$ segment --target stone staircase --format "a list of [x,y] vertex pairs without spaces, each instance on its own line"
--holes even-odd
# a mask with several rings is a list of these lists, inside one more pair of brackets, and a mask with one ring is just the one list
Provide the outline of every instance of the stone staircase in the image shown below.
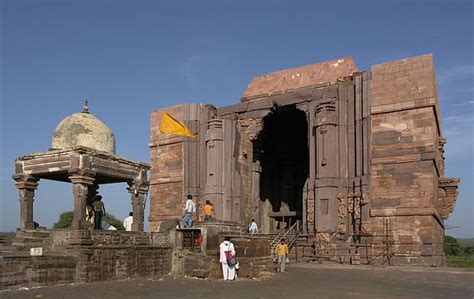
[[271,253],[273,257],[273,261],[275,262],[277,258],[274,253],[277,245],[284,238],[291,252],[291,249],[294,244],[297,240],[299,236],[302,231],[302,227],[299,220],[297,222],[293,224],[290,228],[282,232],[275,236],[271,236],[270,246],[271,250]]

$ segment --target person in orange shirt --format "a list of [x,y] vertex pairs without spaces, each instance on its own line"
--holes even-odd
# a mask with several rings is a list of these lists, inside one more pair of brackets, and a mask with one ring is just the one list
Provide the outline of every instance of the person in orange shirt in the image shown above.
[[204,220],[207,221],[211,220],[213,219],[212,215],[214,210],[213,207],[212,203],[208,200],[206,200],[206,203],[203,208],[204,212]]
[[289,252],[288,245],[286,244],[285,239],[281,239],[280,243],[276,246],[275,251],[276,256],[277,254],[278,260],[278,271],[281,272],[285,272],[285,265]]

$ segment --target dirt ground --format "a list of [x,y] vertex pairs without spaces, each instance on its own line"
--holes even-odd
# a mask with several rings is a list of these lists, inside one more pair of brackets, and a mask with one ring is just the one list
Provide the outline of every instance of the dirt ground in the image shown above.
[[428,298],[474,298],[474,271],[461,269],[383,268],[356,267],[324,265],[302,265],[291,265],[286,273],[270,275],[268,278],[259,280],[247,280],[241,279],[230,282],[189,278],[173,278],[169,276],[159,279],[142,278],[100,283],[65,285],[26,290],[4,291],[0,293],[0,299],[15,298],[112,298],[116,299],[127,298],[277,298]]

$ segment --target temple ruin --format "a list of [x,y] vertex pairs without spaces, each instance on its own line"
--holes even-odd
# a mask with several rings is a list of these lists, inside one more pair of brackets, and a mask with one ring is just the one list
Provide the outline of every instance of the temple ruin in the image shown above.
[[[224,237],[232,237],[240,264],[239,277],[254,278],[273,269],[273,248],[283,237],[288,240],[292,262],[318,262],[333,261],[352,264],[444,266],[444,221],[454,209],[460,179],[444,177],[444,144],[433,59],[430,54],[375,65],[368,71],[360,71],[350,57],[275,72],[255,77],[237,104],[223,107],[203,104],[187,103],[156,110],[151,113],[150,155],[151,167],[146,163],[117,156],[115,152],[115,136],[105,124],[89,112],[87,105],[79,112],[66,117],[55,130],[50,150],[16,158],[13,178],[19,191],[20,209],[20,227],[16,233],[0,233],[0,289],[31,287],[78,282],[92,282],[143,276],[158,277],[168,274],[215,278],[222,276],[217,247]],[[99,184],[127,182],[133,213],[133,232],[95,230],[86,225],[85,208],[96,194]],[[74,220],[71,229],[35,228],[33,211],[35,190],[42,179],[70,182],[73,186]],[[197,134],[197,138],[160,133],[162,112],[167,112]],[[182,216],[184,199],[189,193],[197,199],[196,221],[192,229],[175,228]],[[214,203],[215,220],[204,221],[202,206],[207,199]],[[143,232],[146,193],[150,193],[150,232]],[[260,228],[256,235],[247,235],[247,226],[255,218]]]
[[[254,78],[238,104],[221,107],[204,104],[187,103],[156,110],[151,113],[150,149],[151,153],[150,210],[150,229],[157,232],[165,223],[181,218],[182,204],[187,193],[197,197],[199,219],[203,218],[201,206],[208,199],[214,202],[217,220],[247,226],[254,217],[263,233],[274,237],[287,236],[292,246],[292,254],[298,259],[315,257],[351,263],[443,265],[444,221],[453,210],[456,200],[459,178],[444,178],[444,145],[433,58],[429,54],[371,66],[371,71],[360,71],[350,57],[268,73]],[[192,138],[160,133],[159,127],[162,112],[167,112],[187,125],[198,137]]]

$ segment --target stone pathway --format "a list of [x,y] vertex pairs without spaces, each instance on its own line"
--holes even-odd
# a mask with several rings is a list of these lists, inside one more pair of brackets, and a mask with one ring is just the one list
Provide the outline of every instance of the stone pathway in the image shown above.
[[240,280],[229,282],[188,278],[180,278],[174,279],[169,276],[159,279],[149,279],[145,278],[90,284],[55,286],[28,290],[4,291],[0,293],[0,299],[15,298],[112,298],[116,299],[127,298],[276,298],[431,298],[474,298],[474,271],[448,268],[444,269],[408,268],[380,268],[322,265],[290,265],[288,272],[281,274],[276,274],[262,280]]

